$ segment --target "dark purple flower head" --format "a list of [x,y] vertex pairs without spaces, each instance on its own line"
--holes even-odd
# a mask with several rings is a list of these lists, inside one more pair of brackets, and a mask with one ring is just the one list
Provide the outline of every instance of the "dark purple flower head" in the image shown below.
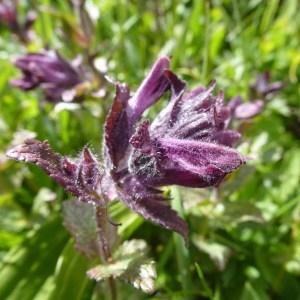
[[250,119],[258,115],[262,110],[265,104],[265,100],[269,100],[272,96],[283,88],[283,83],[278,81],[276,82],[270,83],[270,72],[265,72],[257,77],[255,84],[249,87],[249,98],[250,98],[248,102],[243,102],[242,97],[238,96],[233,97],[227,104],[226,107],[230,112],[229,117],[226,122],[228,127],[233,119],[241,120]]
[[256,98],[264,98],[270,95],[272,95],[276,93],[282,89],[284,85],[283,83],[279,81],[270,83],[271,78],[271,74],[268,71],[264,73],[259,75],[256,80],[255,84],[251,87],[253,93],[255,94]]
[[23,23],[21,23],[18,17],[16,6],[16,4],[13,4],[11,0],[10,2],[6,1],[7,2],[0,3],[0,23],[1,23],[8,27],[12,32],[18,36],[21,41],[27,43],[30,39],[30,28],[34,22],[36,18],[36,13],[33,11],[28,12]]
[[238,105],[235,109],[233,113],[234,114],[234,118],[239,119],[247,119],[252,118],[260,113],[264,105],[264,102],[261,100],[254,100],[252,101]]
[[22,77],[11,81],[11,85],[15,86],[23,90],[31,90],[39,86],[42,88],[47,100],[55,102],[66,99],[66,94],[78,84],[81,82],[80,76],[74,67],[61,57],[57,52],[46,51],[41,53],[31,53],[19,58],[15,62],[15,66],[21,70],[24,76]]
[[0,3],[0,22],[4,24],[9,27],[12,31],[14,31],[18,30],[18,26],[19,26],[17,19],[17,15],[15,6],[11,3]]
[[[156,63],[136,93],[132,97],[127,85],[115,82],[116,90],[115,97],[104,127],[105,133],[103,144],[104,168],[99,166],[96,159],[88,149],[84,149],[79,159],[74,162],[53,152],[46,142],[42,143],[34,140],[27,140],[24,145],[15,148],[6,153],[9,157],[19,160],[33,162],[39,166],[69,192],[85,202],[89,202],[95,205],[104,205],[106,201],[119,198],[129,207],[145,218],[168,229],[178,232],[187,240],[187,225],[170,207],[168,199],[164,198],[159,188],[168,185],[177,185],[202,188],[219,185],[226,175],[237,169],[245,160],[232,146],[239,137],[239,133],[229,129],[227,121],[230,117],[231,109],[223,105],[223,92],[219,92],[216,97],[212,94],[216,84],[214,81],[208,88],[199,87],[189,92],[185,92],[185,83],[169,70],[169,61],[168,57],[162,57]],[[140,121],[145,110],[158,101],[166,91],[170,91],[169,102],[152,123],[148,120]]]
[[230,121],[233,119],[247,119],[252,118],[259,114],[263,108],[264,104],[263,100],[254,100],[244,103],[243,102],[241,97],[240,96],[236,96],[230,100],[226,106],[230,111]]
[[131,144],[134,148],[130,162],[130,171],[137,176],[143,182],[152,186],[172,185],[174,184],[192,187],[205,187],[218,185],[224,177],[241,165],[245,161],[236,151],[228,146],[233,144],[239,137],[238,133],[225,129],[225,121],[228,116],[228,111],[222,104],[222,92],[215,98],[211,93],[215,86],[214,81],[208,89],[200,88],[184,94],[185,84],[170,71],[164,72],[171,84],[171,94],[169,103],[166,107],[157,117],[151,125],[147,121],[140,124],[130,140]]

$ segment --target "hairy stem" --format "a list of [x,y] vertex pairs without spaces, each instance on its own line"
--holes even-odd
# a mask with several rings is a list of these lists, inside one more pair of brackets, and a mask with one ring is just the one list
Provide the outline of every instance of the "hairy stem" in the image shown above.
[[[112,261],[112,257],[109,240],[108,226],[113,226],[107,221],[106,208],[103,206],[96,206],[95,209],[96,219],[98,230],[98,236],[99,254],[103,262],[107,264],[108,263]],[[116,300],[117,298],[117,290],[115,281],[111,276],[108,280],[108,283],[112,300]]]

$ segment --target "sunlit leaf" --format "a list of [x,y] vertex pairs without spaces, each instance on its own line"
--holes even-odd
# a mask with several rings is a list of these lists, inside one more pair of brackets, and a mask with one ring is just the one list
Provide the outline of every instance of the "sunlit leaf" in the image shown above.
[[98,244],[97,246],[98,239],[97,224],[96,224],[94,208],[92,205],[84,203],[76,199],[71,200],[63,202],[64,220],[64,224],[69,231],[73,236],[75,240],[75,245],[76,249],[85,255],[89,258],[97,257],[99,253]]
[[112,277],[132,284],[136,288],[148,293],[153,293],[155,288],[154,284],[156,276],[155,263],[152,259],[148,258],[147,251],[148,253],[147,244],[142,240],[131,240],[123,243],[115,254],[113,262],[106,264],[100,265],[89,270],[87,274],[92,279],[99,281]]

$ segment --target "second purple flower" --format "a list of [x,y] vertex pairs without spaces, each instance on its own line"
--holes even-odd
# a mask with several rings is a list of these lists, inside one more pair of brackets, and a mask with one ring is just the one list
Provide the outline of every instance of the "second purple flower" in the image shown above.
[[31,90],[39,86],[43,90],[46,100],[53,102],[63,101],[67,101],[68,97],[68,93],[82,81],[78,72],[74,67],[56,52],[49,51],[38,53],[31,53],[17,59],[15,62],[16,67],[20,69],[22,73],[22,77],[11,81],[11,85],[12,85],[26,91]]

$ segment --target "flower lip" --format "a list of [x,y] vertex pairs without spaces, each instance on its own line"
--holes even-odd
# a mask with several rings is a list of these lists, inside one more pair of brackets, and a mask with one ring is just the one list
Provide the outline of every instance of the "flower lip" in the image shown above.
[[148,75],[144,80],[138,89],[132,97],[128,101],[128,107],[127,112],[132,125],[133,124],[138,121],[145,110],[159,100],[163,93],[165,93],[169,87],[169,82],[165,76],[164,71],[169,68],[170,60],[167,56],[162,56],[164,57],[159,58],[152,68]]
[[236,150],[229,147],[209,142],[176,139],[172,138],[159,138],[156,140],[145,144],[134,151],[131,158],[131,166],[130,171],[137,176],[146,184],[152,186],[177,185],[192,187],[205,187],[218,185],[225,176],[236,169],[241,165],[245,163],[245,160]]

